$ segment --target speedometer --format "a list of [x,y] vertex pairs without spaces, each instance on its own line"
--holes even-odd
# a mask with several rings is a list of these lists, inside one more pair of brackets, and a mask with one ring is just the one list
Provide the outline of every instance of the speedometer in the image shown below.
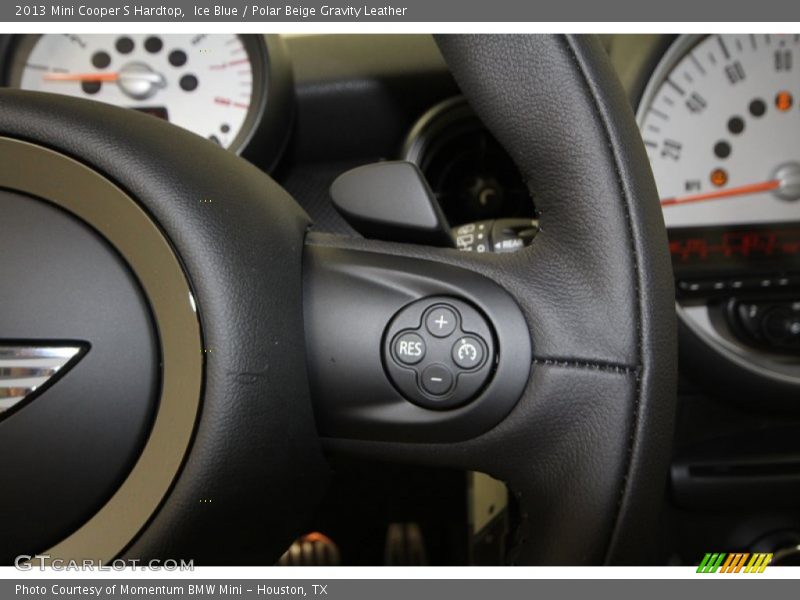
[[721,289],[734,284],[724,279],[735,270],[759,276],[763,274],[787,275],[763,283],[762,287],[790,285],[795,271],[800,271],[800,63],[800,35],[716,35],[704,37],[686,36],[677,39],[657,68],[646,90],[637,116],[661,197],[675,268],[680,276],[697,266],[719,276],[716,286]]
[[753,223],[796,220],[800,217],[800,59],[800,37],[769,35],[716,35],[702,39],[682,38],[673,46],[649,85],[639,111],[640,125],[664,207],[667,227]]
[[661,199],[679,295],[679,314],[690,329],[726,357],[728,362],[784,385],[800,385],[800,36],[796,35],[724,35],[678,37],[655,68],[638,107],[637,118]]
[[234,151],[239,151],[249,139],[257,123],[265,91],[264,45],[257,36],[168,34],[76,35],[47,34],[39,36],[24,36],[18,46],[10,70],[9,85],[25,89],[70,95],[130,108],[162,118]]
[[[681,276],[689,267],[702,267],[726,276],[731,270],[780,273],[787,270],[800,270],[800,63],[800,35],[715,35],[702,38],[687,36],[678,39],[659,65],[648,86],[639,109],[640,126],[656,180],[670,237],[673,263]],[[778,286],[791,283],[785,276],[774,281]],[[721,278],[717,285],[726,287]]]

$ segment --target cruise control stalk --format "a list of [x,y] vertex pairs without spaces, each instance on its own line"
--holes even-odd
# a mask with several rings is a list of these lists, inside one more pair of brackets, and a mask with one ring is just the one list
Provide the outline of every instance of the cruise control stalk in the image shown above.
[[339,176],[331,186],[330,193],[334,206],[355,229],[367,238],[406,242],[454,248],[464,251],[504,253],[516,251],[530,244],[538,231],[538,220],[527,218],[507,218],[484,220],[451,227],[435,196],[418,167],[413,163],[405,161],[384,161],[355,168]]

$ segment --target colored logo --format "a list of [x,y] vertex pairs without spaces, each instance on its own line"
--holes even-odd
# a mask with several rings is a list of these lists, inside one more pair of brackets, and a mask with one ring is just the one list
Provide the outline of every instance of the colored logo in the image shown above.
[[763,573],[773,558],[773,553],[706,553],[696,572],[701,573]]

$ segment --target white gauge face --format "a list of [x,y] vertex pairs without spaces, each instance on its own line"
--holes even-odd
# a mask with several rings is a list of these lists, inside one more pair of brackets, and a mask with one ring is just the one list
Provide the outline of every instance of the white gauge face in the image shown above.
[[57,93],[100,101],[153,114],[229,148],[238,144],[247,133],[245,129],[254,99],[254,76],[251,56],[241,38],[233,34],[203,35],[174,34],[158,35],[69,35],[47,34],[37,37],[27,48],[22,44],[16,68],[12,70],[11,85],[30,90]]
[[703,38],[682,37],[676,42],[659,66],[646,90],[638,112],[638,119],[660,194],[667,228],[768,223],[800,220],[800,35],[716,35]]

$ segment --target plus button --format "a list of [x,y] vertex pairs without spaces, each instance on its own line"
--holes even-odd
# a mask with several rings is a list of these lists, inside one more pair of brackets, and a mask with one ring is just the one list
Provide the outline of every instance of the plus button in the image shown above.
[[455,312],[452,308],[445,306],[437,306],[427,314],[425,321],[425,325],[427,329],[432,335],[442,338],[447,337],[455,331],[457,323],[457,316]]

